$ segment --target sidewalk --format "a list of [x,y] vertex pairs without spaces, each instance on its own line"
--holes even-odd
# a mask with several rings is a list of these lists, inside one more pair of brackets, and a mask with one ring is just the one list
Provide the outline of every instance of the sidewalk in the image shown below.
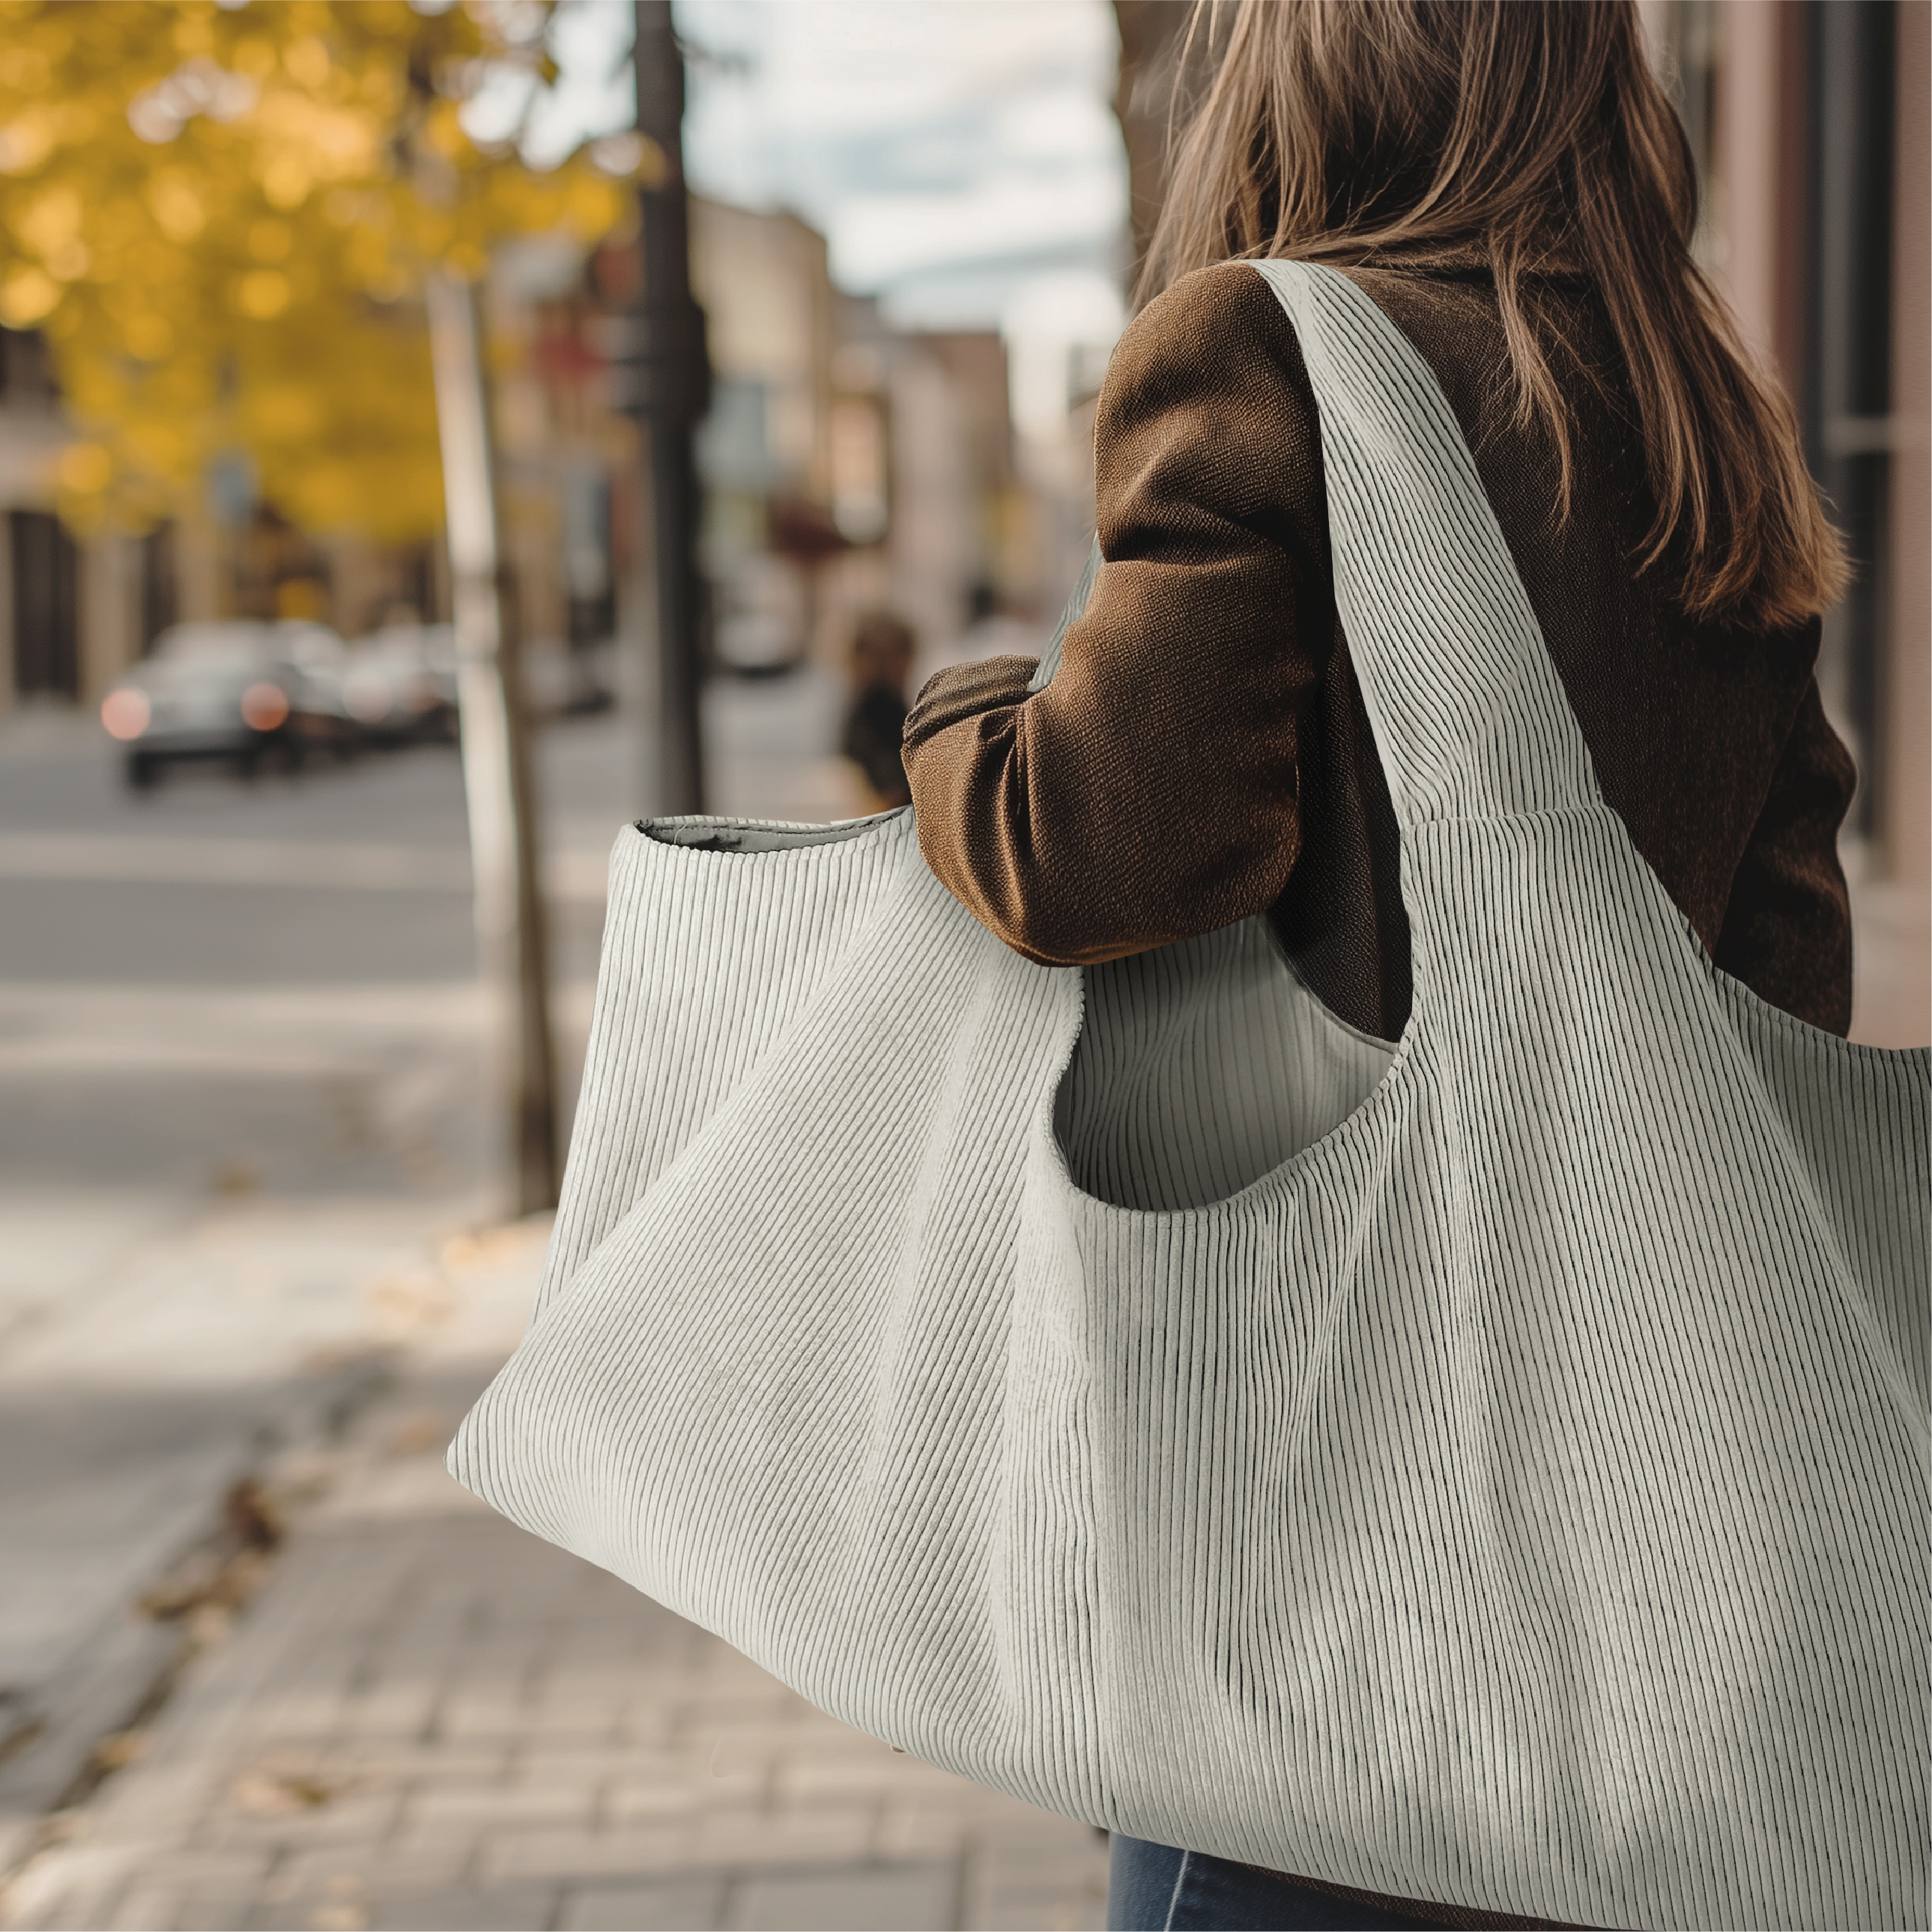
[[371,1393],[388,1348],[418,1323],[436,1235],[467,1217],[457,1197],[187,1199],[171,1190],[48,1188],[0,1192],[0,1875],[32,1842],[41,1816],[76,1784],[100,1734],[124,1724],[179,1654],[179,1630],[136,1613],[135,1606],[210,1531],[232,1485],[254,1474],[278,1443],[316,1430]]
[[1102,1923],[1106,1852],[1097,1833],[940,1773],[819,1714],[746,1659],[597,1569],[523,1534],[472,1499],[443,1472],[441,1452],[455,1421],[517,1336],[542,1253],[540,1223],[445,1246],[439,1268],[419,1276],[384,1391],[343,1436],[286,1452],[266,1473],[292,1525],[259,1594],[226,1633],[217,1610],[172,1695],[150,1724],[108,1743],[104,1760],[125,1766],[43,1830],[43,1844],[0,1896],[0,1926],[55,1928],[1077,1928]]
[[[50,740],[0,854],[9,889],[66,922],[98,924],[112,962],[137,927],[144,950],[115,978],[14,970],[0,992],[0,1075],[12,1124],[0,1140],[0,1925],[26,1927],[1073,1926],[1099,1922],[1105,1858],[1096,1834],[943,1776],[821,1718],[737,1656],[607,1576],[511,1528],[455,1487],[440,1466],[449,1431],[520,1335],[542,1247],[540,1228],[472,1240],[478,1155],[476,986],[447,976],[465,944],[458,788],[442,766],[377,760],[329,786],[251,797],[245,826],[216,790],[163,794],[171,814],[134,821]],[[563,1060],[581,1057],[604,868],[643,741],[608,719],[560,729],[545,750]],[[759,816],[832,818],[860,809],[850,773],[830,754],[843,686],[820,674],[783,687],[721,686],[707,698],[718,808]],[[275,891],[292,853],[304,875],[360,885],[288,936],[274,919],[250,917],[282,950],[236,985],[203,958],[231,893]],[[221,1528],[237,1484],[265,1486],[268,1521],[252,1545]],[[388,869],[364,878],[376,839]]]

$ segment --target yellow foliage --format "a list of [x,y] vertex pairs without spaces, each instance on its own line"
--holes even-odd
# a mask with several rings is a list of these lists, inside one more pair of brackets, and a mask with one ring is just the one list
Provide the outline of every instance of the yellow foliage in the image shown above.
[[82,491],[99,490],[105,487],[112,477],[114,465],[109,452],[98,442],[80,442],[70,446],[60,457],[58,467],[62,482],[68,487]]
[[12,268],[0,277],[0,322],[14,329],[28,329],[48,316],[61,301],[62,289],[52,277],[40,268],[25,266]]
[[518,235],[560,231],[587,244],[627,220],[630,183],[662,162],[644,143],[634,174],[620,182],[579,158],[543,175],[468,140],[457,98],[488,60],[516,55],[487,40],[492,10],[458,6],[423,14],[401,0],[287,0],[215,8],[200,0],[104,5],[91,0],[0,0],[0,323],[44,332],[67,401],[86,432],[59,464],[60,507],[74,524],[144,524],[197,494],[214,457],[244,452],[267,498],[295,523],[314,530],[352,526],[392,541],[420,538],[441,524],[441,482],[421,284],[430,267],[480,275],[494,244]]
[[236,285],[236,302],[244,314],[257,320],[269,320],[281,314],[289,306],[291,290],[287,277],[272,270],[259,270],[241,277]]
[[192,175],[186,170],[166,169],[157,172],[148,184],[147,199],[164,237],[171,243],[184,244],[196,239],[206,226],[207,214],[201,192]]

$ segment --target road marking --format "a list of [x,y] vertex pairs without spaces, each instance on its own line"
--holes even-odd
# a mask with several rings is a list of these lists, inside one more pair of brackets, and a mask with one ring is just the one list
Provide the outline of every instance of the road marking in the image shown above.
[[[472,887],[470,860],[465,852],[365,842],[183,838],[134,835],[0,832],[0,879],[335,889],[367,891],[468,893]],[[601,854],[568,851],[546,856],[544,890],[550,899],[599,903],[604,896],[605,860]]]

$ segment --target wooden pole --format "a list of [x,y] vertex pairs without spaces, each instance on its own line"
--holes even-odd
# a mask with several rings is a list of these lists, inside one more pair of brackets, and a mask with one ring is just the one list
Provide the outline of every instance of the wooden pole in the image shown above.
[[507,1194],[519,1216],[556,1205],[559,1189],[556,1078],[549,1011],[548,958],[530,766],[515,628],[505,621],[494,452],[482,357],[478,290],[440,271],[430,275],[427,288],[456,634],[463,766],[469,819],[479,967],[489,1004],[488,1078],[496,1118],[506,1123]]

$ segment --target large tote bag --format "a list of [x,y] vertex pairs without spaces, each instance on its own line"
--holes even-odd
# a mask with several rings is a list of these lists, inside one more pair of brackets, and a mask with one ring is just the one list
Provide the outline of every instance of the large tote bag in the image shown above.
[[927,872],[908,812],[826,829],[692,819],[646,823],[619,838],[587,1077],[548,1264],[528,1335],[457,1437],[452,1470],[510,1519],[606,1568],[741,1648],[830,1713],[968,1778],[1125,1833],[1372,1891],[1607,1927],[1853,1928],[1926,1923],[1928,1054],[1859,1048],[1775,1012],[1714,967],[1606,805],[1453,415],[1406,340],[1346,278],[1270,262],[1318,397],[1340,608],[1397,808],[1415,968],[1413,1017],[1394,1049],[1345,1028],[1299,986],[1258,920],[1097,969],[1044,969],[1007,952]]

